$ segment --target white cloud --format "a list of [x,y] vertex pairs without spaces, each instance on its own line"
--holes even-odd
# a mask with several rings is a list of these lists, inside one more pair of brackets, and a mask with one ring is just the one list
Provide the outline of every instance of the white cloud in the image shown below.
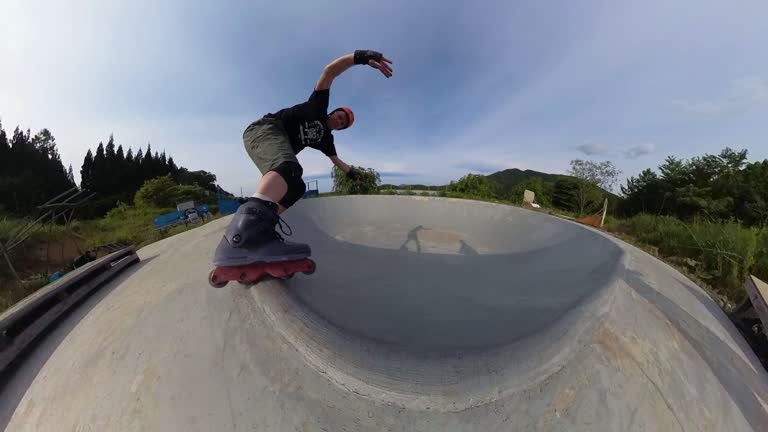
[[641,156],[647,155],[653,153],[656,149],[654,143],[645,143],[628,148],[624,153],[627,158],[631,159],[635,159]]
[[609,150],[608,146],[602,143],[588,142],[583,144],[576,147],[576,149],[588,156],[601,155],[605,155]]

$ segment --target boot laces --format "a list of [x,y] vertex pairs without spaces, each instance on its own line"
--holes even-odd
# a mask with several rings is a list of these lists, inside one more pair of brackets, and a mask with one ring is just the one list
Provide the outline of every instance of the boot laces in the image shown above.
[[[291,236],[292,234],[292,229],[288,223],[278,215],[278,225],[282,233],[287,236]],[[278,230],[273,230],[273,232],[275,236],[279,241],[283,242],[285,241],[283,237],[276,231]],[[288,232],[287,233],[283,225],[288,228]]]

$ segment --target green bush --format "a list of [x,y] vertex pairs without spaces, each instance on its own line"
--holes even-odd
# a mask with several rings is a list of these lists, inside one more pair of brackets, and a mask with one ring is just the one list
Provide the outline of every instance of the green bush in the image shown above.
[[749,272],[754,267],[757,244],[756,231],[742,226],[735,222],[723,223],[696,220],[690,227],[698,248],[698,256],[693,257],[702,263],[703,270],[707,273],[708,279],[718,286],[722,287],[736,295]]
[[757,243],[755,257],[755,261],[752,274],[764,281],[768,281],[768,227],[763,227],[765,228],[755,230],[757,239]]
[[486,176],[473,174],[468,174],[455,182],[451,181],[447,188],[448,192],[468,197],[471,196],[485,199],[496,198],[498,194],[497,193],[495,184]]
[[375,170],[371,168],[366,168],[351,166],[358,174],[358,178],[354,180],[348,178],[346,174],[342,170],[335,166],[332,167],[333,192],[344,194],[371,194],[376,191],[381,181],[379,173]]
[[695,250],[694,241],[689,231],[683,222],[673,217],[663,216],[656,216],[645,214],[640,214],[626,221],[632,234],[639,240],[650,245],[657,247],[662,255],[690,257]]
[[661,255],[667,257],[687,258],[688,267],[692,268],[696,275],[735,302],[740,301],[744,295],[742,284],[748,274],[768,276],[768,236],[765,229],[759,230],[746,228],[735,222],[719,222],[697,219],[690,223],[685,223],[674,217],[641,214],[624,221],[609,220],[609,229],[619,231],[628,228],[630,234],[644,243],[656,247]]
[[142,187],[138,190],[135,196],[134,201],[137,207],[154,208],[169,208],[173,209],[178,203],[191,200],[199,202],[204,201],[208,198],[209,192],[197,185],[180,185],[175,183],[169,174],[146,181]]

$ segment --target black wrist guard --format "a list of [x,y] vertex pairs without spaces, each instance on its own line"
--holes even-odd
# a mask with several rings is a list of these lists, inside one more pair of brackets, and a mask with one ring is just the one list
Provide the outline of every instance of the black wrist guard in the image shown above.
[[360,64],[367,65],[370,60],[380,61],[383,56],[382,53],[377,52],[372,50],[356,50],[354,53],[354,64]]

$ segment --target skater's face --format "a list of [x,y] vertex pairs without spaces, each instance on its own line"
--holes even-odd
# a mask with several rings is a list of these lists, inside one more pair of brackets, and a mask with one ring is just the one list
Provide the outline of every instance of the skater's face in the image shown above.
[[328,127],[333,130],[338,130],[347,127],[348,120],[346,112],[341,111],[336,111],[328,118],[327,123]]

